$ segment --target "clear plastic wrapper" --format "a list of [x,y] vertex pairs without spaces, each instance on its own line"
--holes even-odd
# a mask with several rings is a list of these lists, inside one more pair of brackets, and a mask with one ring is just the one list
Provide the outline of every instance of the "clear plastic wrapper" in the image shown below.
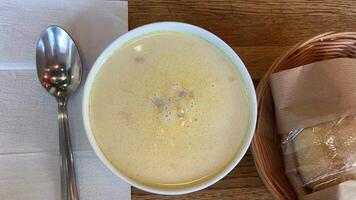
[[286,169],[286,171],[296,171],[302,182],[305,187],[315,191],[321,190],[348,180],[356,180],[356,116],[349,116],[338,120],[332,121],[301,129],[295,130],[290,132],[282,138],[282,146],[285,156],[291,157],[295,160],[294,169]]

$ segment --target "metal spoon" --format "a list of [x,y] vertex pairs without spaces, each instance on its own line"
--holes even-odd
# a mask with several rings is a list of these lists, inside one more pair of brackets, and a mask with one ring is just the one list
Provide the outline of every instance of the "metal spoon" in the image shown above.
[[59,137],[61,172],[61,188],[62,200],[78,200],[78,195],[76,186],[75,175],[68,122],[66,105],[69,95],[73,93],[78,87],[80,85],[82,74],[82,65],[78,51],[74,42],[67,32],[57,26],[51,26],[41,33],[36,50],[36,60],[38,77],[43,87],[58,100]]

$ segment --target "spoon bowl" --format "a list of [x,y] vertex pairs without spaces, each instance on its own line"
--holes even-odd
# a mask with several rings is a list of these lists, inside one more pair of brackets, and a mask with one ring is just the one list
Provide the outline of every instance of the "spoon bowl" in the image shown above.
[[36,60],[38,77],[42,85],[47,91],[58,99],[63,99],[67,97],[79,87],[82,75],[82,66],[78,50],[74,42],[67,32],[57,26],[49,26],[40,36],[36,51]]

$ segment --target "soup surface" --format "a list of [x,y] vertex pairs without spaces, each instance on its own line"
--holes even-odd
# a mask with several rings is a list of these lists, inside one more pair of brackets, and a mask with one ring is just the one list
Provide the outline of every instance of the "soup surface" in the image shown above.
[[233,158],[238,152],[247,132],[250,117],[248,99],[244,82],[241,75],[231,60],[216,46],[204,39],[189,33],[188,32],[154,32],[131,40],[115,51],[105,62],[97,74],[90,93],[89,112],[90,122],[95,139],[99,147],[107,159],[122,173],[130,178],[143,184],[158,187],[182,187],[204,181],[222,170]]

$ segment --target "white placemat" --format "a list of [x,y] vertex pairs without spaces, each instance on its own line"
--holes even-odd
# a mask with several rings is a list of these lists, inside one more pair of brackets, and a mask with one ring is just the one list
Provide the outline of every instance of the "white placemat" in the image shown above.
[[[127,1],[81,0],[33,0],[29,1],[11,0],[1,0],[0,5],[0,200],[60,200],[60,171],[59,167],[57,109],[56,101],[41,87],[37,79],[35,68],[35,50],[39,34],[48,26],[54,24],[64,27],[72,36],[80,48],[85,74],[103,49],[115,39],[127,31]],[[69,101],[69,115],[70,129],[72,136],[79,193],[81,200],[123,200],[130,199],[130,186],[111,173],[99,160],[93,152],[86,138],[81,118],[81,99],[82,87]]]

